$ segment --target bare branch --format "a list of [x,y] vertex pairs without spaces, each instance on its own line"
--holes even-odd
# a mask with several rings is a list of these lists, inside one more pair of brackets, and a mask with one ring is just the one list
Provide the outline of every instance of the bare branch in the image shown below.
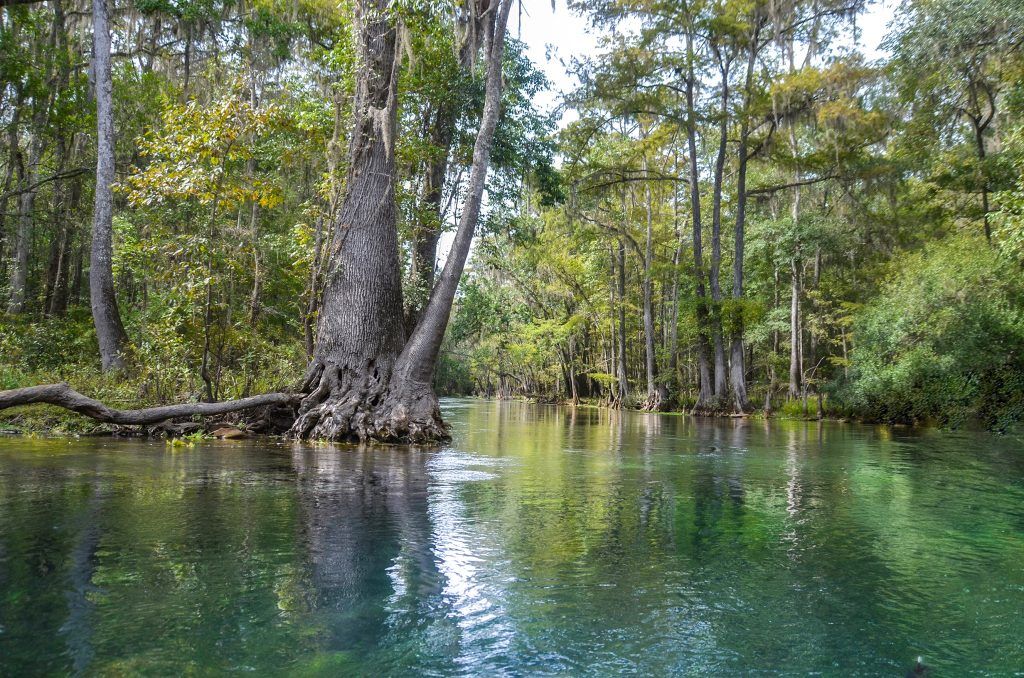
[[785,189],[814,184],[834,179],[838,179],[839,175],[832,174],[799,181],[747,190],[747,195],[769,194]]
[[33,192],[43,185],[51,182],[74,177],[83,174],[93,172],[95,169],[88,167],[80,167],[53,174],[26,187],[10,191],[0,195],[0,200],[4,200],[20,194]]

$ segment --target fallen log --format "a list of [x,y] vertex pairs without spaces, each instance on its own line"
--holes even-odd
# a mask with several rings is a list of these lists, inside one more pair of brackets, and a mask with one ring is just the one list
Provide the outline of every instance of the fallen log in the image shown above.
[[71,388],[69,384],[62,382],[4,391],[0,391],[0,411],[13,407],[34,404],[49,404],[67,409],[101,422],[122,425],[147,425],[160,423],[171,419],[195,416],[205,417],[219,415],[264,406],[297,404],[301,399],[301,395],[285,393],[271,393],[235,400],[212,403],[188,403],[133,410],[122,410],[111,408],[99,401],[85,396]]

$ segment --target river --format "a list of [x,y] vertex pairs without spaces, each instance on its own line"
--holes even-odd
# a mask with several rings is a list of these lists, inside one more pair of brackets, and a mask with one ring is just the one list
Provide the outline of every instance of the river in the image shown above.
[[455,440],[444,448],[338,447],[264,439],[171,446],[162,441],[0,437],[0,676],[72,673],[94,675],[253,673],[257,675],[709,675],[748,674],[903,675],[920,655],[935,675],[1004,674],[1024,670],[1024,445],[1009,437],[812,422],[721,420],[475,400],[445,400],[442,406]]

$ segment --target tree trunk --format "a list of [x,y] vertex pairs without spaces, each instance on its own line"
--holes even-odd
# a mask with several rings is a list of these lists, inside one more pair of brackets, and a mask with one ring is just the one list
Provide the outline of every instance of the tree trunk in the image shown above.
[[[21,152],[19,146],[19,128],[20,116],[24,99],[23,88],[19,88],[14,98],[14,106],[7,133],[8,160],[2,187],[3,196],[0,200],[0,278],[6,273],[6,248],[8,240],[6,225],[10,192],[15,176],[15,171],[21,164]],[[23,181],[23,176],[18,178]]]
[[[813,322],[806,332],[808,343],[806,354],[802,361],[809,365],[809,373],[805,379],[805,388],[811,392],[817,395],[819,391],[817,370],[818,366],[818,335],[813,331]],[[816,298],[820,283],[822,257],[820,247],[815,250],[812,273],[812,289],[814,294],[810,295],[807,303],[808,309],[805,313],[814,317],[818,311]]]
[[258,224],[259,208],[258,202],[252,201],[250,213],[250,231],[251,245],[253,249],[253,279],[249,302],[249,323],[253,328],[257,325],[262,308],[263,275],[261,265],[259,228]]
[[[614,246],[610,246],[609,251],[610,270],[609,293],[609,309],[610,313],[609,322],[609,332],[608,351],[606,358],[607,372],[617,375],[617,348],[618,344],[617,333],[616,273],[616,257]],[[612,407],[618,407],[617,395],[617,383],[615,388],[608,388],[608,404]]]
[[259,407],[291,405],[298,397],[283,393],[270,393],[239,400],[216,403],[190,403],[155,407],[139,410],[117,410],[75,391],[65,382],[4,391],[0,391],[0,411],[12,407],[43,403],[61,407],[103,422],[124,425],[141,425],[156,424],[177,418],[199,416],[214,416]]
[[[24,313],[27,296],[28,273],[34,216],[35,202],[40,165],[47,146],[46,124],[50,117],[50,111],[57,87],[50,87],[50,91],[42,97],[33,96],[34,113],[31,120],[28,164],[22,175],[24,191],[19,195],[17,227],[12,260],[11,286],[7,312],[14,314]],[[61,0],[55,0],[53,21],[47,43],[36,56],[45,62],[43,81],[51,85],[55,58],[59,36],[64,34],[64,16]]]
[[412,439],[435,439],[447,437],[447,429],[441,420],[436,396],[431,385],[439,353],[460,279],[466,263],[479,218],[494,136],[500,114],[503,81],[502,72],[506,27],[513,0],[501,0],[496,3],[492,2],[481,14],[485,23],[483,46],[487,63],[484,110],[475,142],[469,183],[459,225],[445,266],[425,308],[420,321],[399,358],[384,409],[385,417],[391,420],[392,430],[407,431]]
[[712,247],[710,275],[710,282],[713,305],[711,316],[713,345],[714,349],[714,394],[718,407],[722,407],[728,394],[725,353],[722,326],[722,292],[720,282],[721,250],[721,221],[724,168],[728,137],[729,60],[723,60],[716,48],[716,56],[719,62],[722,79],[721,106],[719,126],[719,141],[713,180]]
[[[27,166],[21,176],[23,187],[18,197],[18,213],[12,261],[11,286],[7,311],[12,314],[19,314],[25,311],[27,292],[29,260],[30,255],[39,169],[46,146],[43,136],[43,127],[47,116],[45,112],[33,116],[32,126],[34,131],[30,146]],[[38,104],[45,108],[49,106]]]
[[437,155],[428,160],[421,199],[422,205],[420,217],[417,222],[411,254],[409,296],[407,300],[406,328],[410,335],[419,321],[434,284],[438,243],[441,231],[443,188],[448,166],[450,149],[453,141],[457,115],[457,109],[453,102],[440,108],[434,113],[429,140]]
[[674,381],[675,393],[673,397],[678,401],[678,393],[682,391],[682,385],[679,370],[678,329],[680,305],[679,285],[680,281],[680,267],[683,250],[683,239],[678,220],[678,192],[674,190],[673,201],[676,247],[673,254],[672,267],[671,302],[669,341],[669,371]]
[[[645,247],[643,267],[644,276],[643,283],[643,317],[645,341],[645,372],[647,388],[647,396],[643,409],[652,410],[658,410],[661,406],[661,395],[657,386],[655,343],[655,332],[652,303],[653,292],[652,287],[653,231],[652,198],[649,183],[645,183],[646,228]],[[646,175],[647,169],[646,156],[643,161],[643,168]]]
[[799,254],[791,260],[791,312],[790,323],[791,327],[790,375],[788,396],[795,399],[800,396],[802,378],[801,333],[800,312],[801,314],[800,302],[801,288]]
[[[423,183],[421,217],[417,223],[411,254],[409,296],[406,300],[406,331],[411,335],[421,317],[435,282],[437,249],[443,219],[442,206],[443,190],[459,115],[460,102],[457,92],[451,92],[434,112],[430,125],[430,142],[434,152],[427,162]],[[471,74],[473,60],[480,46],[479,16],[477,12],[471,12],[468,21],[473,22],[462,36],[459,48],[459,60],[460,74]]]
[[290,433],[297,437],[423,442],[448,438],[432,384],[437,357],[479,216],[492,143],[500,109],[502,59],[506,24],[512,0],[505,0],[487,13],[486,46],[488,66],[484,112],[474,151],[470,183],[462,216],[449,258],[412,337],[403,347],[405,332],[394,198],[397,95],[396,32],[388,0],[361,0],[355,5],[358,62],[354,130],[350,146],[349,175],[332,247],[336,251],[327,273],[315,354],[302,388],[309,390]]
[[124,369],[129,342],[118,311],[114,288],[112,266],[112,222],[113,202],[112,185],[115,177],[110,34],[106,0],[93,0],[93,57],[97,110],[97,163],[89,279],[91,307],[99,345],[102,369],[106,371]]
[[85,258],[85,248],[84,237],[79,242],[74,257],[74,263],[73,267],[74,273],[72,280],[71,288],[69,292],[69,304],[79,305],[82,297],[83,277],[83,271]]
[[[28,189],[19,195],[18,204],[18,214],[12,261],[11,287],[7,310],[12,314],[24,313],[27,294],[27,283],[30,245],[36,193],[35,189]],[[30,158],[29,169],[26,173],[25,183],[29,187],[36,182],[37,171],[33,168],[38,165],[38,159],[34,164]],[[34,151],[31,156],[36,156]]]
[[454,136],[455,116],[453,106],[451,116],[445,108],[435,114],[431,132],[431,143],[442,157],[431,158],[425,171],[420,213],[420,217],[417,221],[411,251],[406,319],[406,331],[411,333],[418,322],[434,284],[436,271],[437,248],[441,230],[443,186],[447,170],[449,149]]
[[[780,342],[780,333],[777,329],[773,329],[772,334],[772,341],[770,355],[767,365],[768,386],[765,394],[764,409],[765,414],[771,414],[772,410],[772,399],[775,391],[777,379],[775,365],[775,359],[779,352]],[[779,278],[779,268],[777,263],[773,262],[773,298],[772,309],[778,308],[780,303]]]
[[620,407],[625,407],[629,397],[629,389],[627,369],[625,309],[626,274],[625,261],[625,245],[621,237],[618,243],[617,267],[618,312],[618,402]]
[[575,358],[573,348],[573,340],[570,336],[568,343],[568,349],[566,357],[569,390],[569,394],[571,399],[571,404],[575,406],[579,404],[579,391],[577,383],[577,377],[574,364]]
[[314,354],[303,387],[309,389],[290,433],[296,437],[338,440],[376,438],[382,428],[375,418],[375,408],[384,398],[393,367],[403,344],[402,301],[394,193],[397,96],[396,28],[386,0],[360,0],[355,7],[358,64],[354,111],[354,124],[349,146],[349,165],[346,192],[332,232],[331,257],[326,272]]
[[697,155],[697,114],[695,102],[696,78],[694,64],[693,36],[687,34],[687,55],[688,65],[686,89],[687,120],[686,124],[689,161],[689,181],[692,219],[695,289],[697,300],[697,316],[698,334],[696,351],[699,377],[699,393],[694,409],[694,413],[702,413],[713,409],[714,394],[711,369],[709,358],[708,331],[709,327],[707,302],[704,281],[699,179],[699,169]]
[[[791,301],[790,334],[791,339],[790,354],[790,374],[788,394],[790,399],[798,399],[803,391],[802,336],[801,314],[802,274],[801,245],[798,237],[791,260]],[[791,211],[792,225],[795,232],[799,234],[799,223],[801,207],[801,190],[800,186],[801,176],[798,142],[795,123],[789,122],[789,137],[793,158],[795,162],[793,199]],[[792,35],[788,44],[789,70],[795,72],[795,55]],[[805,63],[805,66],[812,57],[812,53],[808,52]]]
[[732,331],[730,365],[730,373],[735,411],[742,413],[746,413],[752,410],[747,391],[743,341],[744,323],[742,306],[744,269],[745,223],[747,195],[746,190],[746,177],[748,158],[749,110],[752,94],[753,76],[759,42],[760,24],[758,23],[749,46],[745,77],[741,126],[738,152],[737,197],[733,270],[733,286],[732,295],[735,303],[731,320]]
[[[53,236],[50,243],[50,254],[46,272],[44,288],[42,312],[45,317],[50,315],[58,279],[61,273],[61,263],[64,256],[68,234],[68,220],[66,214],[66,189],[63,179],[53,182],[52,216],[53,224]],[[60,174],[66,169],[68,151],[67,140],[61,136],[56,145],[56,173]]]
[[973,124],[976,148],[978,153],[981,198],[983,215],[983,222],[984,232],[987,242],[991,243],[990,205],[989,202],[989,189],[987,175],[987,171],[984,165],[987,156],[984,138],[985,127],[976,120],[973,120]]

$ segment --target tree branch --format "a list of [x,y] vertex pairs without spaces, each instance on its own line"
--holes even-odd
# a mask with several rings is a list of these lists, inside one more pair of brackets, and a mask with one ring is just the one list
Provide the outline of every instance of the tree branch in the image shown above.
[[833,179],[838,179],[839,175],[833,174],[783,184],[752,189],[747,191],[748,196],[753,195],[774,193],[778,191],[796,187],[814,184]]
[[214,416],[262,406],[296,404],[301,399],[300,395],[284,393],[272,393],[235,400],[213,403],[190,403],[155,407],[137,410],[121,410],[110,408],[101,402],[83,395],[74,390],[65,382],[0,391],[0,410],[18,406],[34,404],[50,404],[70,410],[101,422],[124,425],[143,425],[159,423],[170,419],[193,416]]
[[689,178],[685,176],[657,175],[647,176],[634,176],[620,175],[617,177],[601,183],[581,186],[580,191],[588,193],[609,187],[632,182],[659,181],[664,181],[685,183],[689,183]]
[[[17,195],[34,191],[44,184],[64,179],[71,178],[83,174],[95,171],[90,167],[79,167],[54,174],[38,181],[24,188],[16,189],[0,195],[0,200],[4,200]],[[1,3],[6,0],[0,0]]]

